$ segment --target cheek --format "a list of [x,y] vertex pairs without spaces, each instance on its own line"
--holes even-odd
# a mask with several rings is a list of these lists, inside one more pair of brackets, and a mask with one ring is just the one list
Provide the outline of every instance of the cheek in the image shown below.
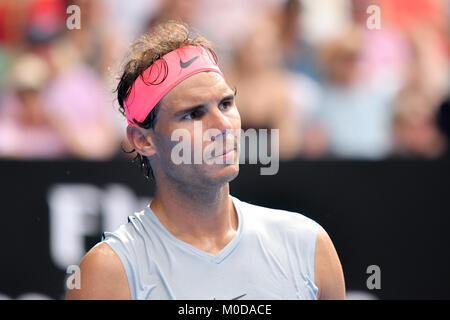
[[168,134],[163,136],[161,135],[157,135],[159,136],[155,138],[155,146],[157,150],[157,152],[160,158],[167,161],[168,158],[170,158],[172,148],[179,142],[177,141],[172,141],[171,138],[171,134]]
[[238,110],[237,105],[233,110],[231,114],[230,115],[230,120],[232,124],[233,128],[234,129],[239,130],[241,127],[241,119],[240,114]]
[[232,129],[232,131],[239,146],[241,131],[241,118],[239,112],[237,108],[235,108],[235,110],[230,116],[230,121]]

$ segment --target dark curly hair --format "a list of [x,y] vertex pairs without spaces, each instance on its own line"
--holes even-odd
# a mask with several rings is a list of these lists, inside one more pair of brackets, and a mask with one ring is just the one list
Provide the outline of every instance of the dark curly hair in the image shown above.
[[[119,106],[119,110],[125,117],[124,101],[127,97],[135,80],[148,68],[156,61],[169,52],[188,45],[196,45],[201,46],[209,50],[217,61],[217,57],[213,49],[214,44],[192,30],[184,23],[176,21],[167,21],[151,28],[148,33],[144,34],[135,42],[131,46],[129,56],[122,70],[119,82],[116,89]],[[125,153],[131,153],[136,152],[136,156],[133,161],[139,160],[139,165],[144,174],[147,179],[154,178],[152,169],[148,158],[140,154],[134,149],[127,151],[122,148]],[[142,128],[149,129],[154,128],[157,120],[158,111],[160,107],[161,100],[152,110],[143,122],[139,122],[133,118],[134,123]],[[156,85],[153,83],[146,83],[149,85]],[[162,72],[167,72],[167,68]]]

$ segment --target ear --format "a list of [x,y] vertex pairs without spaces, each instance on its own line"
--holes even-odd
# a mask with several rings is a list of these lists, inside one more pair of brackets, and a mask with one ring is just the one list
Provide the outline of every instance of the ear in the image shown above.
[[127,130],[127,136],[130,143],[136,151],[145,156],[150,156],[155,155],[156,151],[152,138],[151,130],[142,129],[133,125],[128,125]]

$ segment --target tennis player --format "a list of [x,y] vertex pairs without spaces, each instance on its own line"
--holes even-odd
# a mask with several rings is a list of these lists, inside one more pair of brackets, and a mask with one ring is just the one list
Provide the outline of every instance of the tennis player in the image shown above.
[[[126,65],[118,85],[118,101],[128,122],[127,137],[142,162],[154,178],[156,187],[153,199],[143,210],[129,217],[128,222],[113,232],[105,232],[101,241],[86,254],[80,265],[81,288],[67,291],[66,299],[217,299],[226,300],[251,299],[345,299],[345,288],[342,267],[332,242],[322,227],[312,220],[298,213],[268,208],[247,203],[229,194],[229,182],[239,174],[239,134],[241,123],[234,92],[227,83],[219,67],[211,43],[201,36],[193,36],[187,26],[172,21],[157,26],[133,45],[131,59]],[[201,122],[202,133],[207,137],[202,152],[221,141],[223,146],[219,153],[213,151],[211,161],[175,163],[173,148],[180,141],[173,141],[172,135],[177,129],[191,134],[191,144],[195,149],[194,130],[196,120]]]

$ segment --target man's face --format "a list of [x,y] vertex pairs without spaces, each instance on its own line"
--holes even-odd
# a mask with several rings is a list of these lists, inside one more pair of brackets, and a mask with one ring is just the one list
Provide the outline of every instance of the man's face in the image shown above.
[[[162,175],[155,172],[156,176],[166,177],[182,184],[208,186],[219,185],[229,182],[237,176],[239,169],[239,146],[241,122],[239,113],[235,103],[234,92],[220,75],[215,72],[201,72],[186,79],[175,87],[163,98],[152,135],[152,139],[156,152],[150,159],[153,168],[162,171]],[[189,163],[174,164],[174,147],[181,142],[180,138],[173,141],[173,132],[186,132],[182,139],[187,139],[183,143],[189,144],[191,153]],[[194,159],[194,152],[201,155],[200,163]]]

